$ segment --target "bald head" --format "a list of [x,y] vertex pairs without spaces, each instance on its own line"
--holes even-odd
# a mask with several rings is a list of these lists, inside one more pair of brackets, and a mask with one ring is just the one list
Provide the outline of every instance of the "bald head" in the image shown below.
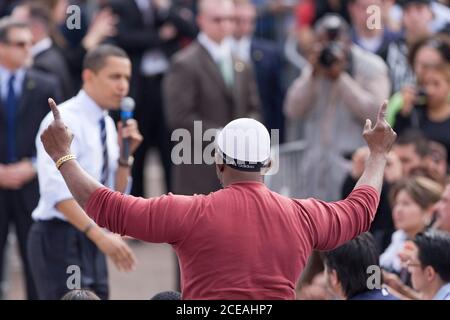
[[235,6],[232,0],[201,0],[199,3],[199,13],[197,18],[197,22],[201,31],[207,35],[212,40],[217,43],[221,43],[226,37],[231,36],[234,30]]
[[212,9],[214,12],[214,8],[225,6],[232,7],[234,7],[234,1],[232,0],[200,0],[198,6],[198,14],[209,13]]

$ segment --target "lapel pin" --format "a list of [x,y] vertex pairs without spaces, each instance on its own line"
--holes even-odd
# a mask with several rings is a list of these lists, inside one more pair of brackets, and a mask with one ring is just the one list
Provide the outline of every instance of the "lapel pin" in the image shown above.
[[236,72],[240,72],[244,71],[245,67],[244,63],[243,63],[239,61],[235,63],[235,70]]

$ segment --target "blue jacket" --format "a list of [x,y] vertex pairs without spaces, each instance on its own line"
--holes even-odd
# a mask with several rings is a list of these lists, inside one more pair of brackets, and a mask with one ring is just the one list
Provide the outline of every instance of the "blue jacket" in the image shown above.
[[283,142],[284,130],[283,101],[284,97],[284,91],[282,87],[282,70],[283,66],[280,52],[274,43],[264,40],[253,38],[251,42],[251,58],[254,69],[258,89],[261,102],[262,111],[264,119],[264,123],[269,131],[272,129],[280,129],[280,142]]

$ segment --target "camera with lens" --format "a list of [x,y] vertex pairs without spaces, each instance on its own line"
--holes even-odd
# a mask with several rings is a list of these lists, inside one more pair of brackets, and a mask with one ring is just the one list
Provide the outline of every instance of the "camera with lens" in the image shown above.
[[322,66],[326,68],[330,68],[332,65],[336,63],[343,54],[343,52],[342,48],[340,44],[336,42],[331,42],[326,46],[324,47],[320,53],[319,58],[319,62]]
[[342,30],[341,21],[337,16],[331,16],[324,19],[323,26],[325,33],[326,38],[328,41],[327,45],[323,48],[319,55],[319,62],[324,68],[329,68],[338,61],[340,56],[341,58],[344,54],[344,50],[342,46],[338,40],[340,39]]
[[419,88],[416,95],[415,101],[415,105],[419,107],[425,107],[427,104],[427,95],[426,91],[422,88]]

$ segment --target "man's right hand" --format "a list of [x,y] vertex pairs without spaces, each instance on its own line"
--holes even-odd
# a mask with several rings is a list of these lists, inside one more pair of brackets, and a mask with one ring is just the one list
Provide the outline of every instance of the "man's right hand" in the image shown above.
[[370,151],[371,155],[381,155],[386,157],[391,149],[396,139],[397,135],[393,130],[388,123],[385,118],[386,117],[387,101],[385,101],[380,108],[378,113],[377,120],[375,127],[372,128],[372,124],[371,120],[367,119],[364,129],[363,136],[366,141]]
[[112,233],[104,233],[99,239],[95,241],[96,246],[107,256],[112,259],[113,262],[119,271],[128,272],[133,270],[136,264],[136,259],[131,249],[120,236]]

